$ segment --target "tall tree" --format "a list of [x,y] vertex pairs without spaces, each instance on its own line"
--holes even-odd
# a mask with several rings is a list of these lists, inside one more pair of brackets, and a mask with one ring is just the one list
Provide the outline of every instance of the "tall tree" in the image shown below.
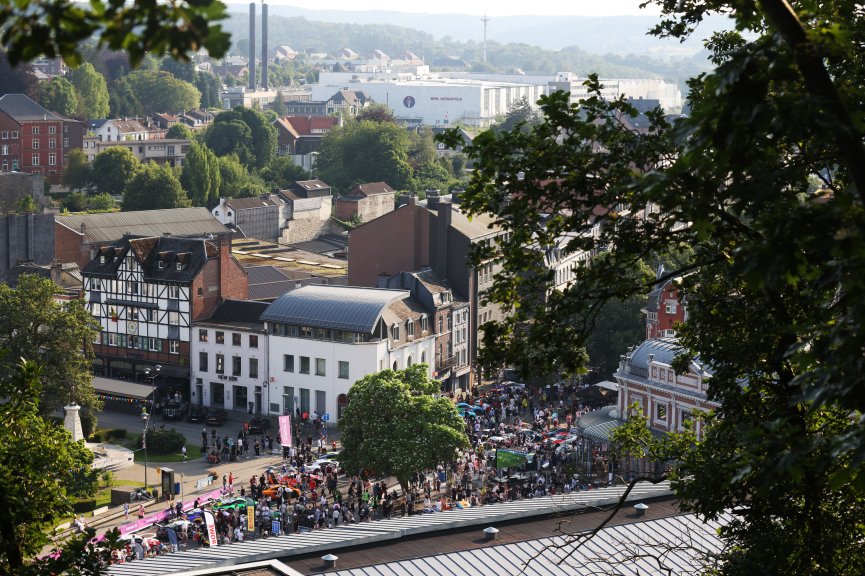
[[126,211],[164,209],[190,207],[191,203],[178,178],[170,166],[160,166],[152,162],[148,162],[139,166],[124,190],[122,209]]
[[[671,126],[660,109],[649,113],[647,129],[636,130],[626,120],[638,113],[623,100],[603,101],[598,78],[590,79],[591,97],[574,107],[567,94],[557,93],[542,98],[543,121],[523,132],[484,132],[468,147],[477,167],[463,202],[470,214],[493,212],[506,233],[499,244],[482,248],[476,258],[500,258],[504,268],[486,297],[510,310],[509,319],[485,332],[486,361],[583,368],[579,351],[597,309],[608,301],[646,293],[655,280],[628,273],[641,258],[685,246],[693,246],[693,258],[667,273],[688,297],[688,321],[681,331],[682,351],[672,368],[681,373],[693,357],[711,369],[707,395],[721,406],[706,419],[701,440],[652,444],[649,451],[671,458],[673,484],[683,509],[712,519],[731,509],[737,516],[720,532],[726,543],[712,574],[750,574],[756,565],[765,574],[861,574],[865,555],[865,461],[864,394],[865,313],[863,259],[865,252],[865,161],[858,89],[865,77],[858,39],[865,30],[865,16],[854,1],[796,4],[773,0],[750,3],[687,0],[659,3],[664,16],[655,33],[682,38],[712,11],[731,13],[731,29],[715,35],[709,44],[714,71],[691,81],[691,113]],[[548,247],[566,236],[569,249],[609,254],[577,268],[573,286],[548,298],[551,275],[525,255],[526,244]],[[809,193],[809,178],[819,176],[827,190]],[[545,354],[524,354],[541,346]]]
[[[267,116],[259,110],[238,107],[233,110],[219,114],[209,129],[205,139],[210,147],[220,156],[230,153],[237,153],[243,163],[248,167],[261,168],[268,165],[276,153],[276,130]],[[211,130],[221,137],[225,134],[218,124],[227,123],[234,124],[238,122],[245,124],[249,131],[249,140],[251,155],[247,156],[241,152],[242,146],[235,150],[228,148],[228,152],[220,152],[228,147],[221,144],[210,145]]]
[[0,78],[4,79],[0,85],[0,96],[7,94],[25,94],[34,99],[38,94],[38,82],[31,66],[24,64],[13,67],[9,61],[5,50],[0,49]]
[[541,116],[534,103],[530,102],[527,97],[524,96],[513,102],[509,107],[508,111],[503,120],[495,125],[494,129],[498,131],[510,131],[519,128],[522,130],[528,130],[541,122]]
[[71,117],[77,114],[79,105],[77,94],[74,87],[71,82],[65,78],[57,76],[48,81],[40,84],[39,91],[39,100],[43,107],[62,116]]
[[69,78],[76,91],[79,103],[78,116],[83,119],[98,119],[107,118],[109,114],[109,96],[106,82],[104,77],[96,71],[92,64],[85,63],[69,71]]
[[353,473],[367,472],[373,475],[394,475],[406,492],[410,476],[420,470],[434,468],[439,464],[452,461],[457,450],[470,447],[463,422],[451,400],[436,396],[440,391],[439,383],[427,377],[427,364],[416,364],[400,371],[387,370],[365,376],[351,387],[348,395],[349,403],[339,423],[343,448],[340,456],[341,466]]
[[282,92],[278,90],[276,97],[273,103],[271,108],[278,118],[287,115],[287,109]]
[[98,192],[116,195],[121,195],[140,164],[138,160],[128,148],[118,146],[109,148],[97,155],[93,161],[91,174],[92,180]]
[[90,185],[92,181],[92,175],[87,157],[83,150],[75,148],[68,153],[67,160],[67,165],[64,172],[64,184],[71,189],[80,190]]
[[180,122],[178,122],[170,127],[166,133],[166,138],[173,139],[184,139],[191,140],[194,135],[191,129],[186,125]]
[[0,333],[0,348],[3,352],[0,365],[4,370],[0,382],[13,377],[16,363],[20,358],[33,358],[36,350],[43,366],[41,376],[41,394],[37,400],[40,413],[47,415],[73,401],[87,409],[96,409],[100,405],[93,392],[91,371],[93,356],[92,341],[96,327],[92,316],[80,299],[61,303],[55,299],[61,289],[48,279],[29,275],[23,275],[19,277],[17,289],[12,289],[4,284],[0,285],[0,319],[2,326]]
[[184,163],[180,178],[181,184],[186,191],[193,206],[204,206],[211,207],[218,203],[219,193],[221,182],[218,160],[213,152],[205,146],[192,141]]
[[260,175],[264,181],[273,187],[278,188],[286,188],[297,180],[304,180],[309,177],[309,173],[299,166],[295,164],[291,157],[285,156],[280,156],[272,159],[269,165],[260,171]]
[[334,128],[324,136],[320,150],[317,165],[320,177],[332,185],[338,190],[346,190],[358,182],[385,181],[396,189],[406,188],[409,184],[412,172],[408,159],[410,140],[405,129],[396,124],[367,121],[350,121],[341,127]]
[[220,176],[219,197],[231,198],[242,196],[241,189],[243,185],[248,179],[248,174],[245,168],[236,155],[230,155],[217,157]]
[[[73,442],[69,432],[42,415],[39,399],[45,396],[43,381],[45,376],[38,366],[29,361],[12,362],[13,358],[7,357],[0,368],[6,375],[0,382],[0,392],[6,400],[0,404],[0,571],[7,574],[16,574],[24,568],[26,559],[36,554],[49,542],[50,530],[54,522],[72,513],[70,497],[92,495],[96,491],[97,471],[90,469],[94,454],[85,447],[83,442]],[[28,349],[29,355],[38,354],[39,347]]]
[[200,94],[198,90],[193,84],[177,78],[165,71],[159,71],[137,70],[124,77],[141,107],[139,114],[168,113],[177,113],[198,107],[200,103]]
[[218,76],[210,72],[198,71],[194,83],[201,95],[200,107],[205,109],[216,108],[222,108],[222,103],[220,100],[220,93],[222,89],[222,84]]
[[234,155],[245,167],[252,167],[255,163],[253,136],[249,126],[241,120],[235,119],[228,121],[215,122],[205,131],[204,140],[205,145],[219,156]]

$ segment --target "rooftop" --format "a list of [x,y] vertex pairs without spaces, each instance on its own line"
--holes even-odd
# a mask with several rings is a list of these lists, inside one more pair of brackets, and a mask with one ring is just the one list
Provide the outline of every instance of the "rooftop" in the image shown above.
[[272,303],[260,318],[263,320],[289,324],[349,331],[369,334],[374,331],[387,306],[395,300],[402,299],[408,295],[408,291],[342,286],[309,285],[285,294]]
[[274,266],[284,272],[290,272],[287,276],[294,279],[299,272],[303,277],[318,276],[333,279],[347,276],[347,262],[342,259],[338,259],[284,245],[262,241],[254,238],[245,238],[233,241],[232,255],[245,267],[256,266]]
[[204,207],[155,210],[90,214],[80,214],[56,215],[56,222],[78,233],[83,234],[85,243],[117,241],[125,235],[148,236],[161,235],[168,233],[178,236],[189,236],[228,233],[227,229]]
[[49,111],[24,94],[5,94],[0,99],[0,110],[19,122],[26,121],[62,121],[63,118]]
[[222,302],[208,319],[195,323],[216,326],[223,326],[251,330],[263,330],[263,322],[258,319],[268,306],[266,302],[257,302],[237,300],[226,300]]

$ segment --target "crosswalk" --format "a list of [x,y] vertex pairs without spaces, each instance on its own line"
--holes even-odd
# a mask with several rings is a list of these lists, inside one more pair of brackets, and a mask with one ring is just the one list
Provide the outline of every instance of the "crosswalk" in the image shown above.
[[[625,489],[619,486],[569,494],[544,497],[464,509],[402,517],[297,534],[277,536],[211,548],[202,548],[112,566],[108,573],[115,576],[182,574],[193,570],[316,553],[327,553],[343,548],[387,541],[424,533],[547,515],[608,506],[617,503]],[[636,485],[628,497],[629,502],[672,494],[668,481],[657,484],[644,483]]]

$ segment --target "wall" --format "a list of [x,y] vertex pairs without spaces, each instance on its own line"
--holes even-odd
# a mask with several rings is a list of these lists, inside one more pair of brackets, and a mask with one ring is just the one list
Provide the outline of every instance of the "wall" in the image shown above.
[[[215,406],[226,409],[247,411],[249,402],[255,402],[255,388],[260,386],[262,391],[261,405],[262,413],[268,413],[268,401],[266,387],[263,383],[268,379],[267,336],[262,332],[226,327],[219,327],[203,324],[194,324],[191,333],[191,393],[196,394],[197,379],[201,379],[202,391],[202,398],[192,397],[193,405],[199,402],[208,407]],[[247,399],[243,407],[235,406],[235,395],[234,386],[241,386],[246,389]],[[212,397],[210,382],[217,382],[224,385],[224,393],[221,404]],[[225,368],[222,376],[216,373],[216,354],[223,354],[225,358]],[[207,372],[200,369],[199,352],[208,352],[208,363]],[[234,356],[241,357],[241,374],[235,377],[232,372]],[[250,377],[249,362],[251,358],[258,359],[258,376]],[[252,348],[249,343],[249,335],[256,335],[258,339],[258,348]],[[233,336],[236,332],[241,335],[241,346],[233,346]],[[216,331],[224,332],[224,343],[220,344],[216,342]],[[200,337],[200,330],[207,331],[207,342],[201,342]]]
[[0,217],[0,278],[4,283],[7,279],[10,269],[20,262],[31,261],[37,264],[48,264],[54,259],[55,231],[54,216],[50,214],[29,214],[27,215],[8,215]]

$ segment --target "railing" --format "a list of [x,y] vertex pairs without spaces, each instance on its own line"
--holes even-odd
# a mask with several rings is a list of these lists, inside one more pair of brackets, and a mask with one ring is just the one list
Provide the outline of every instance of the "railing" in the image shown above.
[[437,360],[436,365],[436,370],[438,371],[445,370],[451,368],[456,365],[457,361],[457,356],[452,356],[445,359],[441,359]]

